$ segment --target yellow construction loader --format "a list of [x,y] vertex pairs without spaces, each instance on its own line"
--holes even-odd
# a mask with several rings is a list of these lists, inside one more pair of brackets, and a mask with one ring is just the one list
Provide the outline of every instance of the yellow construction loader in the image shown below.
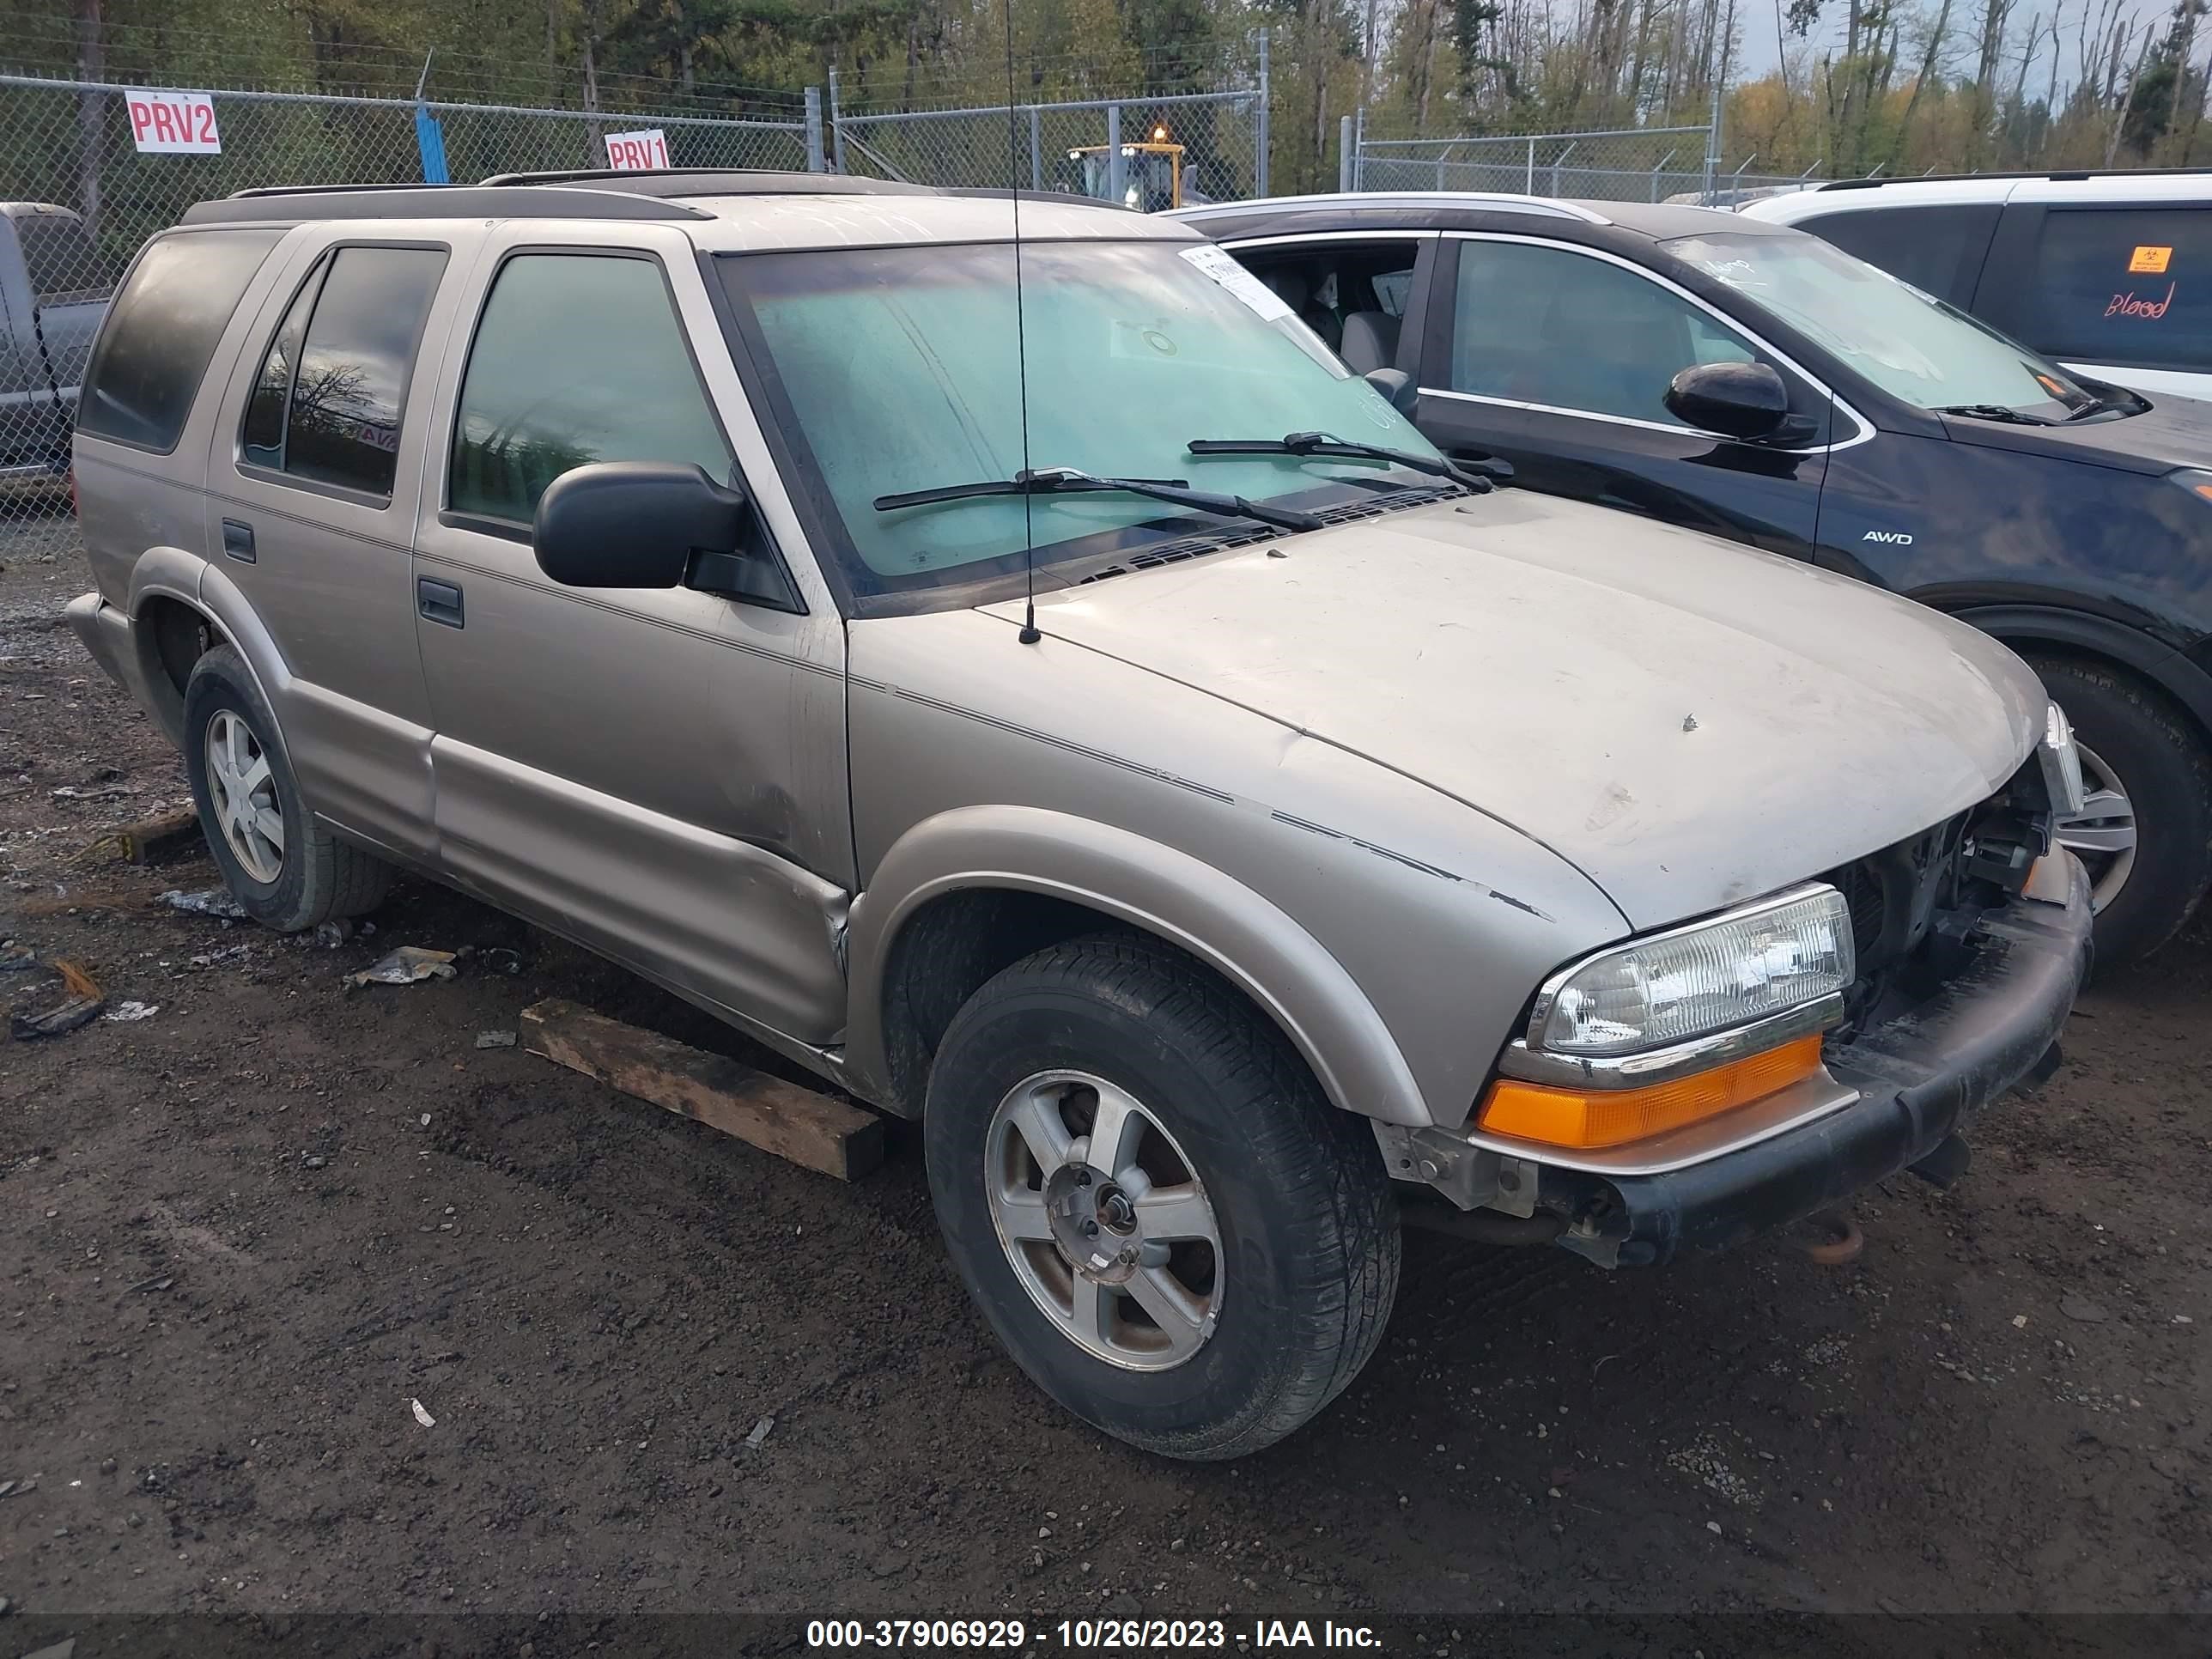
[[1183,175],[1184,146],[1167,141],[1165,127],[1156,127],[1150,140],[1119,144],[1120,190],[1115,190],[1115,146],[1099,145],[1073,148],[1066,152],[1068,160],[1079,165],[1081,172],[1080,194],[1101,200],[1115,201],[1141,212],[1153,212],[1184,206]]

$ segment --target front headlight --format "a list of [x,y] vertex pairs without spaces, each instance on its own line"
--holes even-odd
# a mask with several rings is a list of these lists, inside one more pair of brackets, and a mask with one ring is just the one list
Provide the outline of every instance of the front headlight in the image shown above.
[[1833,888],[1815,883],[1697,923],[1625,945],[1581,963],[1544,988],[1527,1033],[1529,1048],[1561,1055],[1598,1057],[1627,1054],[1695,1039],[1818,1001],[1848,988],[1856,972],[1853,934],[1847,904]]
[[2086,807],[2086,792],[2077,747],[2070,723],[2060,706],[2054,702],[2047,704],[2045,735],[2038,750],[2039,763],[2052,810],[2063,817],[2079,817]]

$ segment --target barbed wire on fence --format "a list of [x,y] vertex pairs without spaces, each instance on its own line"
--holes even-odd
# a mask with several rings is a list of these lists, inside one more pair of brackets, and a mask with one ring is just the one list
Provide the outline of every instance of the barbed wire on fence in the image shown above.
[[[1195,48],[1169,47],[1101,57],[1091,54],[1022,55],[1016,64],[1016,107],[1106,99],[1129,99],[1255,90],[1260,87],[1261,30],[1244,39]],[[836,65],[829,72],[840,81],[844,108],[855,114],[907,113],[1005,104],[1007,88],[1003,60],[994,42],[991,51],[974,53],[966,67],[909,66],[897,62]]]
[[1814,181],[1814,168],[1795,175],[1751,173],[1756,156],[1745,155],[1733,164],[1718,155],[1710,126],[1653,127],[1575,132],[1488,132],[1446,137],[1379,137],[1364,132],[1358,117],[1346,117],[1341,187],[1363,191],[1446,190],[1654,203],[1691,200],[1726,206],[1749,194],[1802,187]]
[[592,112],[650,112],[771,118],[797,116],[803,106],[805,90],[696,79],[690,84],[656,76],[597,70],[587,80],[580,65],[480,54],[446,45],[410,49],[352,42],[337,45],[310,40],[303,24],[296,37],[257,35],[250,41],[234,32],[103,22],[94,43],[98,74],[86,76],[86,44],[68,16],[14,17],[0,43],[0,70],[45,78],[184,87],[209,91],[285,91],[337,96],[404,97],[418,88],[450,101],[514,104]]
[[834,154],[840,170],[950,188],[1020,188],[1117,200],[1148,210],[1265,193],[1264,118],[1257,91],[1109,99],[1024,106],[855,113],[842,110],[833,82],[830,110]]

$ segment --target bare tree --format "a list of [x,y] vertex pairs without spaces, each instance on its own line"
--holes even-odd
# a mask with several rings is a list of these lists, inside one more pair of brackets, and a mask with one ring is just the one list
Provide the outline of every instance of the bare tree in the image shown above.
[[2142,77],[2154,44],[2154,31],[2146,23],[2142,44],[2132,69],[2128,75],[2124,95],[2112,117],[2104,154],[2104,164],[2108,167],[2113,166]]
[[2191,61],[2193,54],[2196,25],[2200,6],[2185,3],[2179,9],[2180,35],[2176,58],[2175,96],[2170,100],[2166,136],[2169,141],[2182,129],[2185,102],[2194,104],[2197,112],[2189,123],[2192,139],[2197,118],[2200,118],[2203,100],[2201,82],[2194,95],[2190,94]]
[[1948,30],[1954,0],[1942,0],[1936,15],[1929,26],[1911,93],[1891,144],[1887,159],[1893,173],[1899,164],[1917,112],[1928,88],[1935,76]]

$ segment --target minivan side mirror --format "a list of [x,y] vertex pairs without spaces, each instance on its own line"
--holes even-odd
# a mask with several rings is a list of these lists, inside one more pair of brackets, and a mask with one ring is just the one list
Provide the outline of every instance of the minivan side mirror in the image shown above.
[[739,549],[750,505],[743,492],[715,483],[696,465],[633,461],[587,465],[563,473],[545,489],[535,510],[532,542],[538,566],[550,580],[566,586],[665,590],[688,584],[714,592],[731,591],[726,578],[729,567],[740,563]]
[[1415,411],[1419,396],[1418,387],[1410,375],[1402,370],[1393,368],[1378,368],[1365,374],[1363,378],[1382,393],[1395,411],[1410,418]]
[[1692,428],[1739,440],[1755,441],[1780,435],[1790,418],[1789,391],[1780,374],[1768,364],[1753,362],[1700,363],[1683,369],[1674,377],[1663,399],[1665,408]]

